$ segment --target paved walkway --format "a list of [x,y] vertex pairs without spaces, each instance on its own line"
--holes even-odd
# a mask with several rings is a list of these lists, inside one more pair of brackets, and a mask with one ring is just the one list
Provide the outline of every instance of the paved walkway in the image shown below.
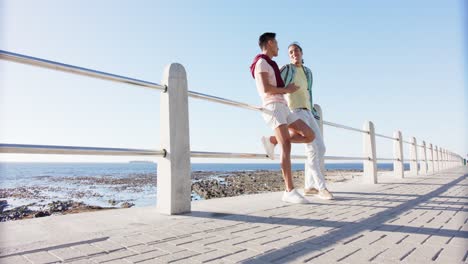
[[0,263],[173,263],[305,263],[449,263],[468,263],[468,167],[445,170],[437,175],[408,177],[400,181],[388,176],[378,178],[382,183],[375,185],[360,184],[356,182],[330,185],[330,189],[336,194],[336,201],[327,201],[311,198],[311,205],[293,205],[280,202],[281,193],[271,193],[193,202],[191,214],[176,216],[165,216],[157,214],[154,208],[133,208],[15,221],[0,224]]

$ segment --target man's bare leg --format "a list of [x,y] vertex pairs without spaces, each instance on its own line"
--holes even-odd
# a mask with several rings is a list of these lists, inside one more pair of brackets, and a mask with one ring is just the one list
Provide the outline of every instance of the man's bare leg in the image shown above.
[[311,128],[303,121],[299,119],[292,123],[288,126],[290,133],[291,142],[294,143],[308,143],[312,142],[315,138],[315,134]]
[[292,181],[291,164],[291,159],[290,155],[291,149],[291,143],[289,131],[286,124],[278,126],[280,127],[275,128],[275,136],[273,136],[277,142],[280,146],[282,150],[281,155],[281,167],[286,189],[288,192],[295,188]]
[[[308,143],[312,142],[315,138],[315,134],[311,128],[304,122],[299,119],[292,123],[288,126],[290,142],[293,143]],[[270,142],[274,144],[275,145],[279,143],[276,136],[270,136]]]

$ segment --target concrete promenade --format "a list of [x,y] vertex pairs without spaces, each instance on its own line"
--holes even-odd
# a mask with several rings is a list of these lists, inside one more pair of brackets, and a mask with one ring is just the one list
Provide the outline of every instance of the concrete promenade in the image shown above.
[[159,215],[154,208],[133,208],[58,216],[0,223],[0,263],[173,263],[336,263],[468,263],[468,167],[458,167],[427,176],[409,176],[402,180],[389,175],[379,177],[379,184],[371,185],[357,182],[337,183],[329,186],[337,200],[325,201],[311,197],[308,205],[293,205],[280,202],[281,193],[270,193],[192,202],[192,214],[172,216]]

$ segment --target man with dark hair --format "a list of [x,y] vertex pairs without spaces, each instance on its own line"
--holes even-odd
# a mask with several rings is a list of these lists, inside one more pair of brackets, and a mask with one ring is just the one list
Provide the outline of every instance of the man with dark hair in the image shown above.
[[291,168],[291,160],[290,156],[291,150],[291,143],[308,143],[313,141],[315,136],[312,130],[295,114],[290,111],[283,94],[294,93],[299,87],[292,83],[285,86],[281,78],[280,71],[277,64],[271,58],[278,56],[278,44],[276,38],[276,33],[263,33],[259,38],[259,43],[262,53],[256,56],[250,68],[252,76],[255,79],[258,92],[262,100],[263,107],[268,114],[264,112],[263,117],[267,123],[274,130],[275,136],[266,137],[262,137],[262,142],[269,158],[274,159],[274,148],[278,143],[281,147],[282,151],[281,156],[281,166],[286,189],[282,197],[283,201],[291,203],[309,203],[293,186]]
[[267,33],[262,34],[259,38],[259,46],[261,50],[267,45],[268,41],[273,40],[275,40],[276,36],[276,33],[267,32]]
[[296,42],[292,42],[288,48],[288,52],[290,60],[290,64],[284,65],[281,69],[281,76],[285,84],[294,83],[300,87],[297,91],[286,95],[289,108],[314,131],[315,137],[314,141],[306,144],[306,153],[307,159],[305,165],[305,182],[304,195],[318,195],[319,198],[328,200],[333,199],[333,195],[328,191],[324,177],[320,167],[321,161],[324,157],[325,153],[325,147],[318,124],[315,119],[320,118],[313,106],[312,93],[312,83],[313,81],[312,72],[308,67],[304,66],[302,47]]

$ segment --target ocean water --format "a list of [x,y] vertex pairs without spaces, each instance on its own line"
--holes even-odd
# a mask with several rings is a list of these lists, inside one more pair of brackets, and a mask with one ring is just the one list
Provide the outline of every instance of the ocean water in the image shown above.
[[[128,179],[134,177],[137,179],[139,175],[156,175],[157,164],[153,163],[30,163],[0,162],[0,190],[8,190],[24,188],[24,192],[30,192],[29,198],[14,198],[0,197],[0,199],[7,199],[10,208],[27,204],[35,203],[41,206],[53,200],[66,200],[71,199],[84,202],[91,205],[110,206],[109,201],[114,199],[118,204],[129,200],[137,206],[150,206],[156,204],[156,191],[155,184],[148,184],[134,188],[123,188],[107,183],[92,184],[86,183],[86,177],[105,179]],[[192,165],[192,171],[211,171],[220,173],[232,171],[280,170],[280,164],[249,163],[241,164],[200,163]],[[326,169],[349,170],[362,170],[362,163],[335,163],[326,165]],[[393,164],[378,164],[378,170],[393,170]],[[296,163],[291,165],[293,170],[304,170],[304,163]],[[196,194],[192,194],[192,200],[200,199]],[[409,165],[405,163],[405,169],[409,169]],[[80,197],[80,193],[88,194]],[[75,179],[85,179],[80,182]]]

